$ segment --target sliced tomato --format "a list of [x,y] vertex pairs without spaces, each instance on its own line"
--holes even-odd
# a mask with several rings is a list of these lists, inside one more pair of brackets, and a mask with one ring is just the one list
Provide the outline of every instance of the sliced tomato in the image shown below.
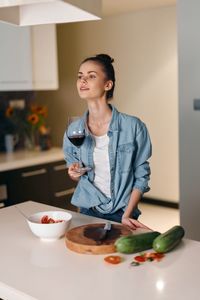
[[50,218],[48,219],[48,223],[55,223],[54,219]]
[[59,220],[55,220],[52,218],[48,217],[48,215],[44,215],[41,219],[41,223],[45,224],[56,223],[62,222],[65,220],[61,220],[57,219]]
[[108,263],[113,264],[117,264],[121,263],[122,259],[120,256],[115,255],[111,255],[106,257],[105,256],[104,261],[106,261]]
[[48,224],[48,219],[49,221],[48,215],[44,215],[41,219],[41,223],[46,224]]

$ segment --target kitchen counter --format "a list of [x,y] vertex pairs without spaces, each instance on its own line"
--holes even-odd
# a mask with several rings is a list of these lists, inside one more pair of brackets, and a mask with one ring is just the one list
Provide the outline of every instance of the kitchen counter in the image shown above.
[[63,151],[61,148],[52,148],[49,150],[44,151],[36,150],[32,151],[26,150],[22,150],[11,153],[1,153],[0,156],[0,172],[5,171],[12,170],[35,165],[48,163],[57,161],[62,160],[64,160],[64,156]]
[[[195,300],[199,299],[200,255],[200,243],[195,241],[184,239],[178,247],[172,251],[166,254],[164,258],[159,262],[146,262],[142,266],[134,267],[129,266],[135,254],[129,255],[123,255],[124,261],[118,265],[109,265],[104,262],[105,255],[86,255],[73,252],[66,248],[64,238],[53,242],[46,242],[42,241],[33,235],[28,226],[25,219],[19,213],[14,206],[11,206],[0,210],[0,255],[0,298],[7,300],[42,300],[46,299],[51,300],[81,300],[79,299],[96,300],[126,300],[130,299],[145,300],[145,299],[186,300],[190,299]],[[17,205],[28,215],[38,211],[51,210],[55,209],[54,207],[29,201]],[[71,227],[78,226],[83,224],[101,222],[101,220],[82,215],[71,211],[73,216]]]

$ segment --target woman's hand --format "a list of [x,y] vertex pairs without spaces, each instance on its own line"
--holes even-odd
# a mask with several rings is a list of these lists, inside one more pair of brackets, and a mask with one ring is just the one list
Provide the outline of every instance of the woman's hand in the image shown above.
[[129,227],[130,229],[135,230],[138,228],[142,228],[152,230],[149,228],[148,227],[137,220],[127,217],[122,217],[121,223],[124,225]]
[[85,172],[86,171],[82,172],[79,171],[80,167],[80,164],[78,163],[74,163],[70,165],[68,169],[68,174],[71,179],[75,181],[78,181],[81,175],[82,176]]

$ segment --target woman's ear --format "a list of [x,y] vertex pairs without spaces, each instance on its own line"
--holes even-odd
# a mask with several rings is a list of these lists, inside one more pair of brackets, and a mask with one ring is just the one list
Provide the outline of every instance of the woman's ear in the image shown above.
[[113,85],[113,84],[112,80],[110,80],[106,82],[105,89],[107,91],[112,89]]

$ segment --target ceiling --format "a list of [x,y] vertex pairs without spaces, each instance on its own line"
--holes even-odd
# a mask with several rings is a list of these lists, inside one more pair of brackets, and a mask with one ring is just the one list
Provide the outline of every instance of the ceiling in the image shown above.
[[102,0],[103,8],[103,14],[104,16],[108,16],[135,11],[142,10],[150,8],[160,7],[163,6],[176,5],[176,0]]

